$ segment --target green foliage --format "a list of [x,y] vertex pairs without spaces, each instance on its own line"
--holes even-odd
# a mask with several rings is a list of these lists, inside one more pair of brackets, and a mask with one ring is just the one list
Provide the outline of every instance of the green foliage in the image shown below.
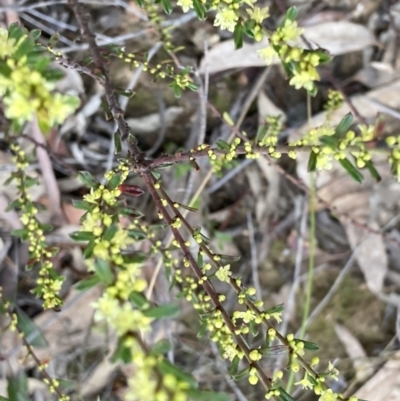
[[[375,138],[374,127],[360,125],[352,131],[353,115],[347,114],[336,127],[326,123],[305,133],[300,140],[280,146],[279,137],[283,127],[279,116],[268,116],[253,140],[247,140],[247,133],[239,131],[227,112],[223,112],[221,120],[243,139],[237,137],[232,140],[218,140],[215,149],[203,143],[186,153],[177,151],[173,157],[161,156],[159,160],[147,160],[140,150],[136,152],[137,142],[132,133],[113,136],[117,153],[129,145],[129,155],[120,159],[117,167],[105,174],[103,184],[89,172],[81,171],[79,175],[89,192],[74,203],[74,207],[86,211],[80,222],[80,229],[70,235],[72,240],[84,243],[83,255],[90,275],[75,285],[80,292],[96,286],[102,287],[102,294],[94,304],[96,322],[105,322],[117,336],[118,342],[111,361],[137,364],[136,377],[128,377],[126,398],[142,401],[229,400],[229,395],[200,389],[195,378],[163,357],[173,347],[169,341],[162,340],[151,346],[145,342],[143,334],[151,331],[156,320],[174,318],[181,310],[175,302],[156,305],[151,301],[151,288],[143,276],[143,266],[154,255],[163,263],[170,286],[179,288],[179,297],[191,303],[198,316],[199,323],[198,338],[207,336],[216,344],[233,380],[238,381],[247,378],[250,385],[263,384],[265,399],[293,400],[288,389],[284,389],[288,374],[303,372],[305,377],[294,385],[313,392],[322,401],[345,401],[344,397],[328,388],[326,378],[337,379],[338,371],[330,362],[326,370],[317,369],[318,357],[308,364],[304,351],[318,351],[317,344],[297,338],[292,334],[282,336],[274,325],[282,319],[283,305],[265,310],[255,288],[243,285],[241,277],[236,277],[230,265],[241,257],[214,253],[201,227],[192,227],[181,210],[194,213],[196,208],[173,201],[164,189],[160,170],[182,161],[188,164],[176,164],[175,175],[179,180],[192,168],[198,170],[197,158],[207,156],[216,175],[235,166],[242,155],[249,159],[256,159],[262,154],[278,160],[284,152],[295,159],[298,151],[309,151],[308,172],[316,172],[330,168],[337,162],[350,177],[361,183],[364,169],[377,181],[381,177],[373,164],[370,144]],[[29,159],[16,141],[25,124],[37,120],[40,128],[45,132],[64,121],[79,105],[79,99],[54,92],[55,82],[63,76],[49,64],[62,56],[53,49],[58,40],[58,34],[51,37],[47,49],[37,43],[40,36],[40,30],[28,31],[13,23],[7,31],[0,28],[0,94],[3,98],[5,116],[10,122],[7,135],[16,169],[7,181],[16,183],[19,198],[8,205],[19,213],[23,228],[13,231],[14,235],[29,243],[29,267],[38,267],[39,275],[34,293],[43,300],[44,308],[58,308],[63,304],[59,295],[62,279],[53,267],[53,258],[57,251],[47,246],[44,234],[50,229],[37,220],[38,205],[30,199],[26,190],[38,182],[26,174]],[[318,66],[329,61],[330,57],[324,49],[310,50],[293,45],[303,31],[296,23],[297,9],[291,6],[275,30],[268,30],[264,22],[269,16],[269,8],[256,6],[254,0],[220,1],[178,0],[177,5],[185,12],[193,9],[200,20],[205,20],[213,12],[215,26],[233,33],[235,47],[241,48],[246,36],[258,41],[268,37],[269,45],[258,53],[268,63],[279,58],[291,84],[297,89],[304,89],[313,97],[317,92],[319,79]],[[144,56],[110,44],[107,57],[116,56],[134,68],[141,67],[155,79],[166,80],[177,98],[185,90],[197,91],[192,69],[177,67],[170,59],[152,65]],[[126,206],[122,197],[141,196],[143,188],[125,183],[131,170],[138,172],[157,209],[161,224],[148,224],[141,212]],[[166,51],[172,56],[175,51],[170,32],[162,27],[160,10],[170,15],[174,5],[168,0],[137,0],[138,4],[147,11],[150,22],[159,35]],[[44,347],[47,343],[37,326],[21,311],[11,317],[10,327],[15,326],[24,338],[31,353],[33,347]],[[27,380],[22,371],[9,379],[8,400],[27,400]],[[393,173],[400,180],[400,136],[387,138],[389,162]],[[276,371],[270,379],[263,370],[263,359],[282,354],[288,354],[287,371]],[[106,89],[106,112],[119,120],[121,114],[109,100],[115,93]],[[341,96],[332,91],[328,97],[327,116],[342,102]],[[214,284],[233,290],[233,310],[228,312],[225,291],[216,292]],[[149,250],[146,254],[135,251],[138,241],[145,241]],[[171,244],[162,243],[166,227],[174,237]],[[54,379],[46,379],[51,391],[58,391],[59,383]],[[215,236],[220,245],[231,239],[217,231]],[[106,78],[96,70],[90,72],[103,83]],[[178,259],[173,252],[178,248],[184,255]],[[91,48],[94,64],[98,63],[95,50]],[[5,303],[1,303],[3,314],[9,313]],[[260,334],[265,332],[265,338],[259,341]]]
[[62,95],[53,91],[55,86],[54,82],[62,78],[60,71],[50,68],[50,58],[40,47],[36,45],[36,41],[40,35],[40,30],[35,30],[29,33],[14,22],[7,31],[0,27],[0,96],[2,96],[5,107],[5,115],[8,119],[13,120],[13,127],[16,132],[28,121],[32,121],[35,116],[42,131],[48,132],[51,127],[64,121],[79,105],[79,98],[67,95]]
[[46,347],[48,346],[47,342],[45,338],[39,329],[29,317],[21,310],[17,309],[16,313],[17,319],[17,325],[18,329],[24,336],[29,344],[36,347]]

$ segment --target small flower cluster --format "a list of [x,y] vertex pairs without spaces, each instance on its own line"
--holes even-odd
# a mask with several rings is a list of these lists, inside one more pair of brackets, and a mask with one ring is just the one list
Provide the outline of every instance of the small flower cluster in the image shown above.
[[328,98],[327,102],[324,107],[326,111],[333,111],[338,109],[342,106],[343,102],[343,96],[340,92],[335,90],[329,89],[328,94]]
[[14,152],[13,161],[17,168],[17,172],[13,173],[9,181],[14,181],[19,191],[19,199],[11,204],[21,212],[20,220],[24,227],[22,230],[18,230],[14,233],[19,235],[24,240],[29,242],[29,254],[30,258],[29,263],[31,265],[40,264],[39,277],[37,280],[37,287],[33,290],[35,294],[43,299],[45,309],[59,307],[62,303],[58,294],[63,282],[63,278],[55,272],[51,259],[54,255],[56,249],[49,249],[45,241],[44,231],[44,227],[38,220],[36,216],[39,211],[32,201],[27,189],[30,186],[38,183],[26,175],[25,170],[28,164],[25,153],[20,146],[15,143],[10,145],[10,150]]
[[[43,382],[48,386],[49,390],[49,392],[53,394],[57,393],[57,390],[60,386],[60,381],[54,378],[45,378],[47,377],[43,378]],[[70,397],[64,394],[62,394],[60,398],[59,397],[60,401],[69,401],[70,399]],[[47,365],[41,365],[37,368],[39,368],[39,370],[44,370],[42,369],[47,368]]]
[[[238,146],[239,146],[241,142],[240,138],[235,138],[229,146],[227,143],[227,149],[225,149],[226,153],[221,155],[217,155],[211,148],[208,152],[208,156],[213,169],[213,171],[216,175],[220,176],[224,168],[230,169],[236,166],[236,162],[237,154],[236,150]],[[251,152],[251,149],[248,150]]]
[[281,394],[282,390],[280,386],[281,384],[281,380],[283,377],[283,371],[279,370],[275,372],[271,381],[271,387],[269,391],[265,394],[265,399],[270,399],[273,397],[279,397]]
[[290,85],[293,85],[296,89],[305,88],[310,94],[315,95],[317,90],[315,82],[321,79],[315,67],[329,60],[328,54],[321,50],[308,50],[297,47],[290,44],[302,34],[303,30],[297,26],[295,19],[295,15],[289,10],[284,20],[281,24],[269,37],[269,46],[258,51],[259,56],[265,60],[269,64],[273,63],[275,60],[280,59],[285,67],[290,76]]
[[246,11],[250,19],[249,24],[254,25],[253,30],[252,32],[255,40],[257,41],[261,41],[263,37],[262,28],[262,24],[265,19],[269,17],[269,8],[267,7],[263,7],[253,6],[252,2],[249,3],[249,4],[251,8],[246,9]]
[[19,128],[26,122],[31,121],[36,115],[41,129],[46,132],[54,125],[63,123],[66,118],[79,106],[79,98],[54,92],[55,84],[48,79],[49,70],[44,68],[50,63],[44,55],[35,69],[32,60],[35,56],[37,61],[37,49],[33,39],[28,35],[17,25],[12,25],[7,33],[6,29],[0,28],[0,95],[3,99],[5,107],[5,115],[8,119],[13,120]]
[[334,158],[338,160],[345,157],[345,153],[338,149],[336,150],[329,146],[320,144],[320,138],[324,136],[333,136],[335,132],[334,128],[327,125],[312,129],[304,135],[302,139],[290,143],[289,146],[293,147],[293,151],[288,153],[290,157],[295,157],[295,147],[302,147],[306,146],[311,147],[312,152],[317,155],[316,160],[316,170],[328,170],[332,168],[332,162]]
[[280,115],[276,116],[267,116],[265,123],[261,126],[257,135],[256,141],[259,147],[267,147],[269,152],[272,157],[277,159],[281,157],[281,153],[275,149],[278,143],[278,137],[282,130],[282,124]]
[[124,49],[116,46],[112,46],[112,52],[116,54],[121,60],[134,66],[135,68],[142,67],[143,71],[147,72],[153,76],[155,80],[168,78],[172,80],[170,86],[174,89],[176,97],[180,97],[181,91],[186,89],[197,90],[197,87],[191,79],[190,74],[191,68],[185,68],[178,72],[175,71],[172,65],[159,63],[155,65],[151,65],[151,63],[131,52],[127,53]]
[[[119,348],[116,353],[126,362],[126,358],[136,366],[137,370],[134,377],[128,379],[128,390],[125,396],[126,400],[145,401],[151,400],[160,401],[186,401],[188,384],[179,380],[173,375],[158,371],[163,358],[159,355],[154,355],[149,352],[142,342],[140,333],[150,331],[154,316],[146,314],[150,309],[150,305],[143,294],[147,287],[147,283],[142,277],[142,260],[128,257],[121,252],[125,250],[135,241],[131,232],[151,235],[147,227],[136,219],[125,228],[119,220],[117,202],[121,192],[121,188],[129,173],[129,169],[126,164],[122,162],[115,171],[108,172],[105,176],[108,181],[105,185],[95,185],[95,181],[91,177],[86,179],[94,184],[89,194],[84,197],[87,209],[81,225],[83,233],[93,233],[88,247],[91,250],[86,262],[91,270],[98,276],[105,287],[103,295],[92,305],[96,308],[95,321],[106,321],[119,337]],[[155,242],[154,247],[158,248],[162,243]]]
[[389,162],[391,166],[392,174],[396,177],[399,182],[400,180],[400,136],[390,136],[386,138],[386,140],[387,145],[391,148],[391,152],[389,158]]

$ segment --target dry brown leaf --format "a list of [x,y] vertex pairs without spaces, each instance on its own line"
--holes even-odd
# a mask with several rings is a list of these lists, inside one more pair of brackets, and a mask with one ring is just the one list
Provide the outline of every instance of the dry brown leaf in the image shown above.
[[358,390],[355,394],[356,398],[367,400],[374,400],[378,401],[382,400],[387,401],[398,401],[400,398],[400,352],[398,351],[393,355],[392,359],[385,363],[385,364],[375,375]]
[[374,35],[370,32],[368,28],[363,25],[358,24],[348,21],[342,20],[323,23],[305,28],[304,32],[304,36],[310,43],[326,50],[333,55],[339,55],[361,50],[376,43]]
[[[354,250],[358,244],[357,261],[366,281],[368,287],[372,292],[377,293],[382,292],[385,277],[387,272],[388,260],[384,243],[382,237],[382,235],[368,232],[364,229],[353,224],[347,221],[342,221],[346,231],[350,244]],[[370,223],[370,227],[375,229],[379,228],[375,222]]]
[[356,377],[359,382],[363,381],[370,376],[373,372],[373,366],[367,360],[367,355],[361,344],[358,340],[346,327],[339,324],[335,324],[334,328],[337,335],[339,339],[345,347],[346,351],[352,362],[356,373]]
[[[135,134],[139,135],[142,134],[148,134],[156,131],[161,129],[161,122],[162,124],[160,113],[157,112],[143,117],[137,118],[128,118],[126,121]],[[184,109],[181,107],[170,107],[165,110],[165,114],[164,118],[166,127],[172,126],[176,118],[184,112]]]
[[[332,55],[338,55],[361,50],[369,46],[374,45],[376,41],[373,35],[365,26],[347,21],[333,21],[311,26],[304,27],[304,35],[313,46],[325,49]],[[230,40],[219,43],[212,47],[208,53],[207,58],[208,71],[210,74],[231,69],[266,65],[265,61],[258,57],[257,51],[262,49],[268,46],[268,41],[265,37],[262,41],[251,44],[245,42],[241,49],[235,50],[234,40]],[[203,59],[200,65],[200,72],[204,74],[205,68],[205,60]],[[296,45],[305,48],[307,47],[302,40],[299,39]]]
[[[75,355],[85,353],[91,350],[104,349],[109,349],[111,340],[103,333],[97,331],[94,333],[92,329],[94,324],[93,319],[94,309],[92,305],[98,298],[103,291],[100,285],[83,292],[72,289],[63,306],[61,312],[57,312],[50,310],[45,311],[39,315],[34,320],[35,324],[40,328],[47,342],[48,347],[40,348],[35,348],[35,353],[39,360],[43,360],[50,361],[51,368],[55,375],[59,377],[66,377],[67,371],[67,364],[72,362],[76,365]],[[11,356],[7,362],[16,360],[16,366],[20,366],[17,360],[24,361],[25,368],[32,368],[37,364],[30,358],[25,358],[26,352],[25,347],[21,347],[19,337],[16,332],[7,331],[2,340],[3,348],[3,352]],[[101,383],[103,387],[107,383],[103,381]],[[106,360],[103,367],[105,367],[108,363]],[[81,388],[86,390],[85,384]]]
[[62,204],[62,208],[65,215],[67,219],[69,224],[74,225],[76,226],[80,224],[80,220],[83,215],[85,214],[85,210],[75,208],[72,204],[64,202]]

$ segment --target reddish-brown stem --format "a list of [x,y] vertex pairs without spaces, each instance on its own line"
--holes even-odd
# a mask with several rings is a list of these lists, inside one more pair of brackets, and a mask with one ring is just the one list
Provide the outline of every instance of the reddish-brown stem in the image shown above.
[[[216,309],[220,311],[223,319],[229,329],[237,344],[244,353],[249,363],[256,368],[260,379],[264,386],[268,391],[271,387],[271,380],[266,376],[258,362],[252,361],[250,357],[250,353],[251,351],[246,344],[241,335],[238,335],[234,332],[238,329],[234,325],[228,313],[223,306],[219,299],[214,287],[210,281],[207,280],[203,282],[202,287],[209,296]],[[169,226],[175,238],[189,263],[193,272],[199,281],[204,275],[201,271],[193,256],[185,244],[185,241],[179,231],[179,230],[173,227],[173,220],[163,205],[160,197],[155,187],[154,177],[149,173],[144,173],[142,176],[151,195],[159,211],[162,215],[164,220]],[[188,224],[181,214],[178,212],[182,222]],[[176,211],[172,203],[169,202],[171,207]],[[160,188],[161,193],[162,192],[164,198],[164,190]]]

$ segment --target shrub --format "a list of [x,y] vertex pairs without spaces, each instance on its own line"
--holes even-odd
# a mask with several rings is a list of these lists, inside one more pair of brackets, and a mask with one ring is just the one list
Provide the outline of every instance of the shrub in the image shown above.
[[[240,131],[227,113],[223,113],[223,121],[237,136],[231,141],[218,141],[216,147],[204,144],[183,152],[147,159],[126,123],[107,69],[104,51],[100,51],[89,25],[89,14],[76,0],[70,0],[84,41],[89,44],[91,62],[83,65],[67,60],[52,46],[45,47],[39,43],[40,30],[28,31],[13,23],[8,30],[0,29],[0,86],[5,116],[9,122],[5,134],[15,167],[6,184],[13,182],[18,190],[18,197],[8,207],[18,212],[23,228],[13,233],[29,245],[29,268],[38,269],[35,293],[43,302],[43,308],[62,309],[63,302],[59,294],[63,279],[54,269],[52,260],[58,251],[46,244],[45,235],[52,228],[40,223],[36,215],[42,206],[31,200],[27,190],[38,182],[25,171],[31,158],[21,148],[19,140],[26,125],[37,123],[44,133],[63,122],[79,105],[79,98],[54,92],[55,82],[61,78],[60,71],[51,67],[52,60],[93,77],[104,87],[107,106],[118,127],[114,140],[116,151],[128,149],[128,156],[120,157],[118,166],[105,174],[102,182],[88,172],[82,171],[79,175],[89,191],[74,206],[85,211],[79,230],[71,235],[72,240],[85,242],[84,258],[91,277],[79,281],[76,287],[83,291],[100,284],[104,290],[95,304],[97,321],[105,321],[118,337],[118,347],[112,359],[136,365],[135,375],[128,378],[127,400],[155,401],[224,400],[230,398],[221,393],[202,390],[192,376],[171,363],[165,356],[171,345],[166,339],[154,344],[145,342],[157,319],[173,317],[178,311],[176,303],[157,305],[147,296],[148,283],[142,275],[143,264],[152,254],[160,258],[170,285],[178,290],[177,295],[190,303],[198,315],[200,337],[206,335],[217,345],[221,358],[229,365],[229,374],[233,380],[247,379],[251,385],[262,384],[265,398],[286,401],[293,400],[291,386],[286,386],[294,374],[303,373],[295,385],[315,393],[321,401],[349,400],[356,401],[355,397],[346,398],[328,387],[327,378],[337,379],[339,371],[331,364],[319,367],[319,357],[305,358],[306,351],[316,351],[317,345],[290,334],[282,336],[275,324],[281,321],[283,306],[267,309],[253,287],[245,285],[240,277],[232,273],[231,264],[237,259],[214,252],[200,227],[192,227],[186,216],[196,210],[192,205],[179,204],[166,192],[161,169],[186,161],[197,171],[199,158],[209,158],[215,174],[230,166],[241,154],[248,158],[268,157],[278,160],[284,152],[294,159],[299,151],[307,151],[309,155],[308,167],[310,174],[338,163],[355,181],[362,182],[362,170],[366,170],[379,181],[379,175],[372,162],[370,144],[374,139],[374,126],[359,126],[360,135],[350,130],[354,118],[347,114],[336,128],[327,123],[308,132],[299,140],[283,146],[277,143],[282,127],[278,118],[270,115],[260,128],[255,140],[250,140]],[[313,97],[317,92],[319,77],[317,66],[331,60],[326,51],[300,48],[293,44],[302,31],[296,23],[297,11],[291,7],[275,30],[268,31],[262,22],[269,17],[269,8],[256,6],[254,0],[220,1],[180,0],[176,3],[185,13],[193,10],[201,21],[211,12],[215,13],[214,25],[233,33],[236,47],[241,48],[244,36],[259,41],[267,35],[270,45],[258,53],[268,63],[279,57],[291,85]],[[108,55],[114,55],[136,67],[141,66],[159,80],[169,80],[171,89],[179,97],[184,90],[197,90],[191,68],[179,68],[170,63],[152,64],[138,54],[128,52],[115,45],[108,48]],[[9,330],[19,329],[29,352],[41,366],[45,383],[62,399],[68,399],[59,389],[59,381],[48,374],[45,366],[35,356],[34,345],[27,339],[32,326],[17,313],[11,301],[3,300],[2,312],[10,316]],[[142,196],[143,189],[126,181],[131,172],[138,175],[156,208],[161,225],[155,226],[145,222],[137,210],[127,207],[121,196]],[[169,14],[173,8],[169,0],[152,3],[146,0],[136,1],[146,11],[167,52],[173,55],[175,50],[168,30],[162,28],[159,7]],[[399,179],[400,141],[398,137],[388,137],[388,161],[395,177]],[[275,371],[272,376],[266,373],[263,361],[284,351],[288,356],[287,369]],[[18,376],[9,387],[9,399],[26,399],[26,378]],[[148,255],[128,252],[132,245],[145,239],[152,245]],[[327,112],[338,106],[342,100],[338,92],[330,92]],[[226,305],[228,288],[233,289],[236,302],[233,310]],[[171,243],[161,242],[168,230],[173,235]],[[253,341],[260,333],[265,333],[261,343]],[[180,257],[176,258],[176,249],[180,249]]]

